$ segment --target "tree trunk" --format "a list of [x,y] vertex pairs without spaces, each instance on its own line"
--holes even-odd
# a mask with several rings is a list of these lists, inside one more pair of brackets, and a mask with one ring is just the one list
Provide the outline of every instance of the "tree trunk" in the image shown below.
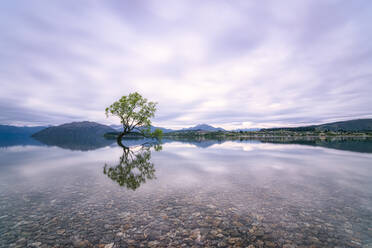
[[117,144],[122,147],[125,148],[126,148],[122,143],[122,139],[125,134],[127,133],[123,132],[122,132],[118,135],[117,140]]

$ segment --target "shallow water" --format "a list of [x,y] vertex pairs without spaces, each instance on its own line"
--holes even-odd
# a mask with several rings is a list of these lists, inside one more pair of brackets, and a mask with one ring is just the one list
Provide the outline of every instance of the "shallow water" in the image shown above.
[[0,149],[0,247],[106,247],[148,246],[153,247],[199,246],[204,247],[291,247],[372,247],[372,154],[296,144],[265,143],[258,141],[227,141],[185,142],[168,140],[160,147],[149,147],[133,146],[127,151],[114,145],[88,151],[77,151],[45,146],[13,146]]

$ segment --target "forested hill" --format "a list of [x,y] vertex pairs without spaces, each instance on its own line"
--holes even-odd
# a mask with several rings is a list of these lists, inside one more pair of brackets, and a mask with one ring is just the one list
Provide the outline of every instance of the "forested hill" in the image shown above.
[[323,124],[319,125],[304,126],[289,128],[277,128],[265,129],[263,130],[272,131],[284,130],[287,131],[346,131],[351,132],[368,131],[372,131],[372,119],[357,119],[355,120],[343,121]]
[[75,122],[49,127],[38,132],[32,136],[38,138],[42,137],[46,137],[51,138],[49,137],[70,136],[83,136],[87,137],[92,136],[96,137],[99,136],[103,137],[104,134],[108,132],[114,132],[116,130],[106,125],[104,125],[94,122],[85,121],[81,122]]
[[31,136],[39,141],[47,145],[53,146],[57,146],[73,150],[90,150],[95,149],[106,146],[113,142],[104,138],[104,134],[110,132],[115,132],[115,129],[108,126],[93,122],[84,121],[82,122],[74,122],[52,127],[47,128],[36,133]]

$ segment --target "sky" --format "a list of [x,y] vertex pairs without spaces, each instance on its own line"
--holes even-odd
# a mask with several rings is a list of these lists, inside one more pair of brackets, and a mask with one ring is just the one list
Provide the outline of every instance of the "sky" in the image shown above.
[[107,1],[83,0],[44,1],[34,0],[0,1],[0,123],[16,125],[55,125],[68,122],[88,120],[109,124],[120,123],[115,117],[105,118],[104,109],[122,96],[135,91],[152,101],[158,102],[158,110],[153,125],[171,128],[187,127],[201,123],[205,123],[229,129],[242,128],[294,126],[360,118],[372,118],[372,1],[299,0],[287,1],[189,0]]

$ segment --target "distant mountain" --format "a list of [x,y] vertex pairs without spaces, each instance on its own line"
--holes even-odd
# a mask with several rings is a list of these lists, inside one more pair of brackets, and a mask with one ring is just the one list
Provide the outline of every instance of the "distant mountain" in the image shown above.
[[119,131],[123,129],[122,125],[117,125],[114,124],[110,125],[110,127],[118,131]]
[[[155,129],[159,129],[163,131],[163,133],[167,133],[175,131],[175,130],[165,128],[153,126],[151,126],[151,132],[155,131]],[[119,131],[123,130],[123,126],[121,125],[111,125],[109,126],[113,128],[118,131]]]
[[267,130],[280,130],[301,131],[346,131],[350,132],[365,131],[372,131],[372,119],[358,119],[354,120],[344,121],[328,123],[319,125],[304,126],[289,128],[278,128],[264,129]]
[[6,125],[0,125],[0,147],[20,146],[21,144],[22,146],[29,145],[41,145],[40,143],[32,138],[31,139],[31,135],[37,132],[46,128],[48,128],[44,126],[40,126],[30,127],[22,126],[22,127]]
[[322,131],[326,130],[335,131],[342,131],[340,130],[349,131],[372,131],[372,119],[358,119],[354,120],[344,121],[329,123],[316,126],[316,129]]
[[112,127],[93,122],[84,121],[82,122],[74,122],[61,125],[57,126],[50,127],[40,131],[32,135],[32,137],[45,144],[53,146],[57,146],[73,150],[90,150],[95,149],[109,145],[114,142],[112,140],[108,140],[104,138],[104,134],[110,132],[117,132]]
[[29,136],[46,128],[48,128],[45,126],[38,126],[32,127],[22,126],[20,127],[16,126],[4,125],[0,125],[0,136],[11,135],[27,135]]
[[226,131],[222,128],[217,128],[207,124],[199,124],[193,127],[187,128],[185,128],[178,131],[211,131],[209,132],[218,131]]
[[[188,131],[225,131],[224,129],[220,128],[216,128],[210,125],[206,124],[200,124],[193,127],[180,129],[178,130],[169,129],[161,127],[151,126],[151,132],[152,132],[156,129],[160,129],[164,132],[163,133],[177,132]],[[110,126],[118,131],[122,130],[123,129],[121,125],[110,125]]]
[[73,135],[80,134],[78,135],[97,136],[102,136],[106,133],[109,132],[113,132],[117,131],[109,126],[101,124],[94,122],[84,121],[82,122],[75,122],[63,124],[62,125],[49,127],[38,132],[33,135],[33,137],[39,137],[48,135],[49,137],[55,135],[53,136],[62,135]]

